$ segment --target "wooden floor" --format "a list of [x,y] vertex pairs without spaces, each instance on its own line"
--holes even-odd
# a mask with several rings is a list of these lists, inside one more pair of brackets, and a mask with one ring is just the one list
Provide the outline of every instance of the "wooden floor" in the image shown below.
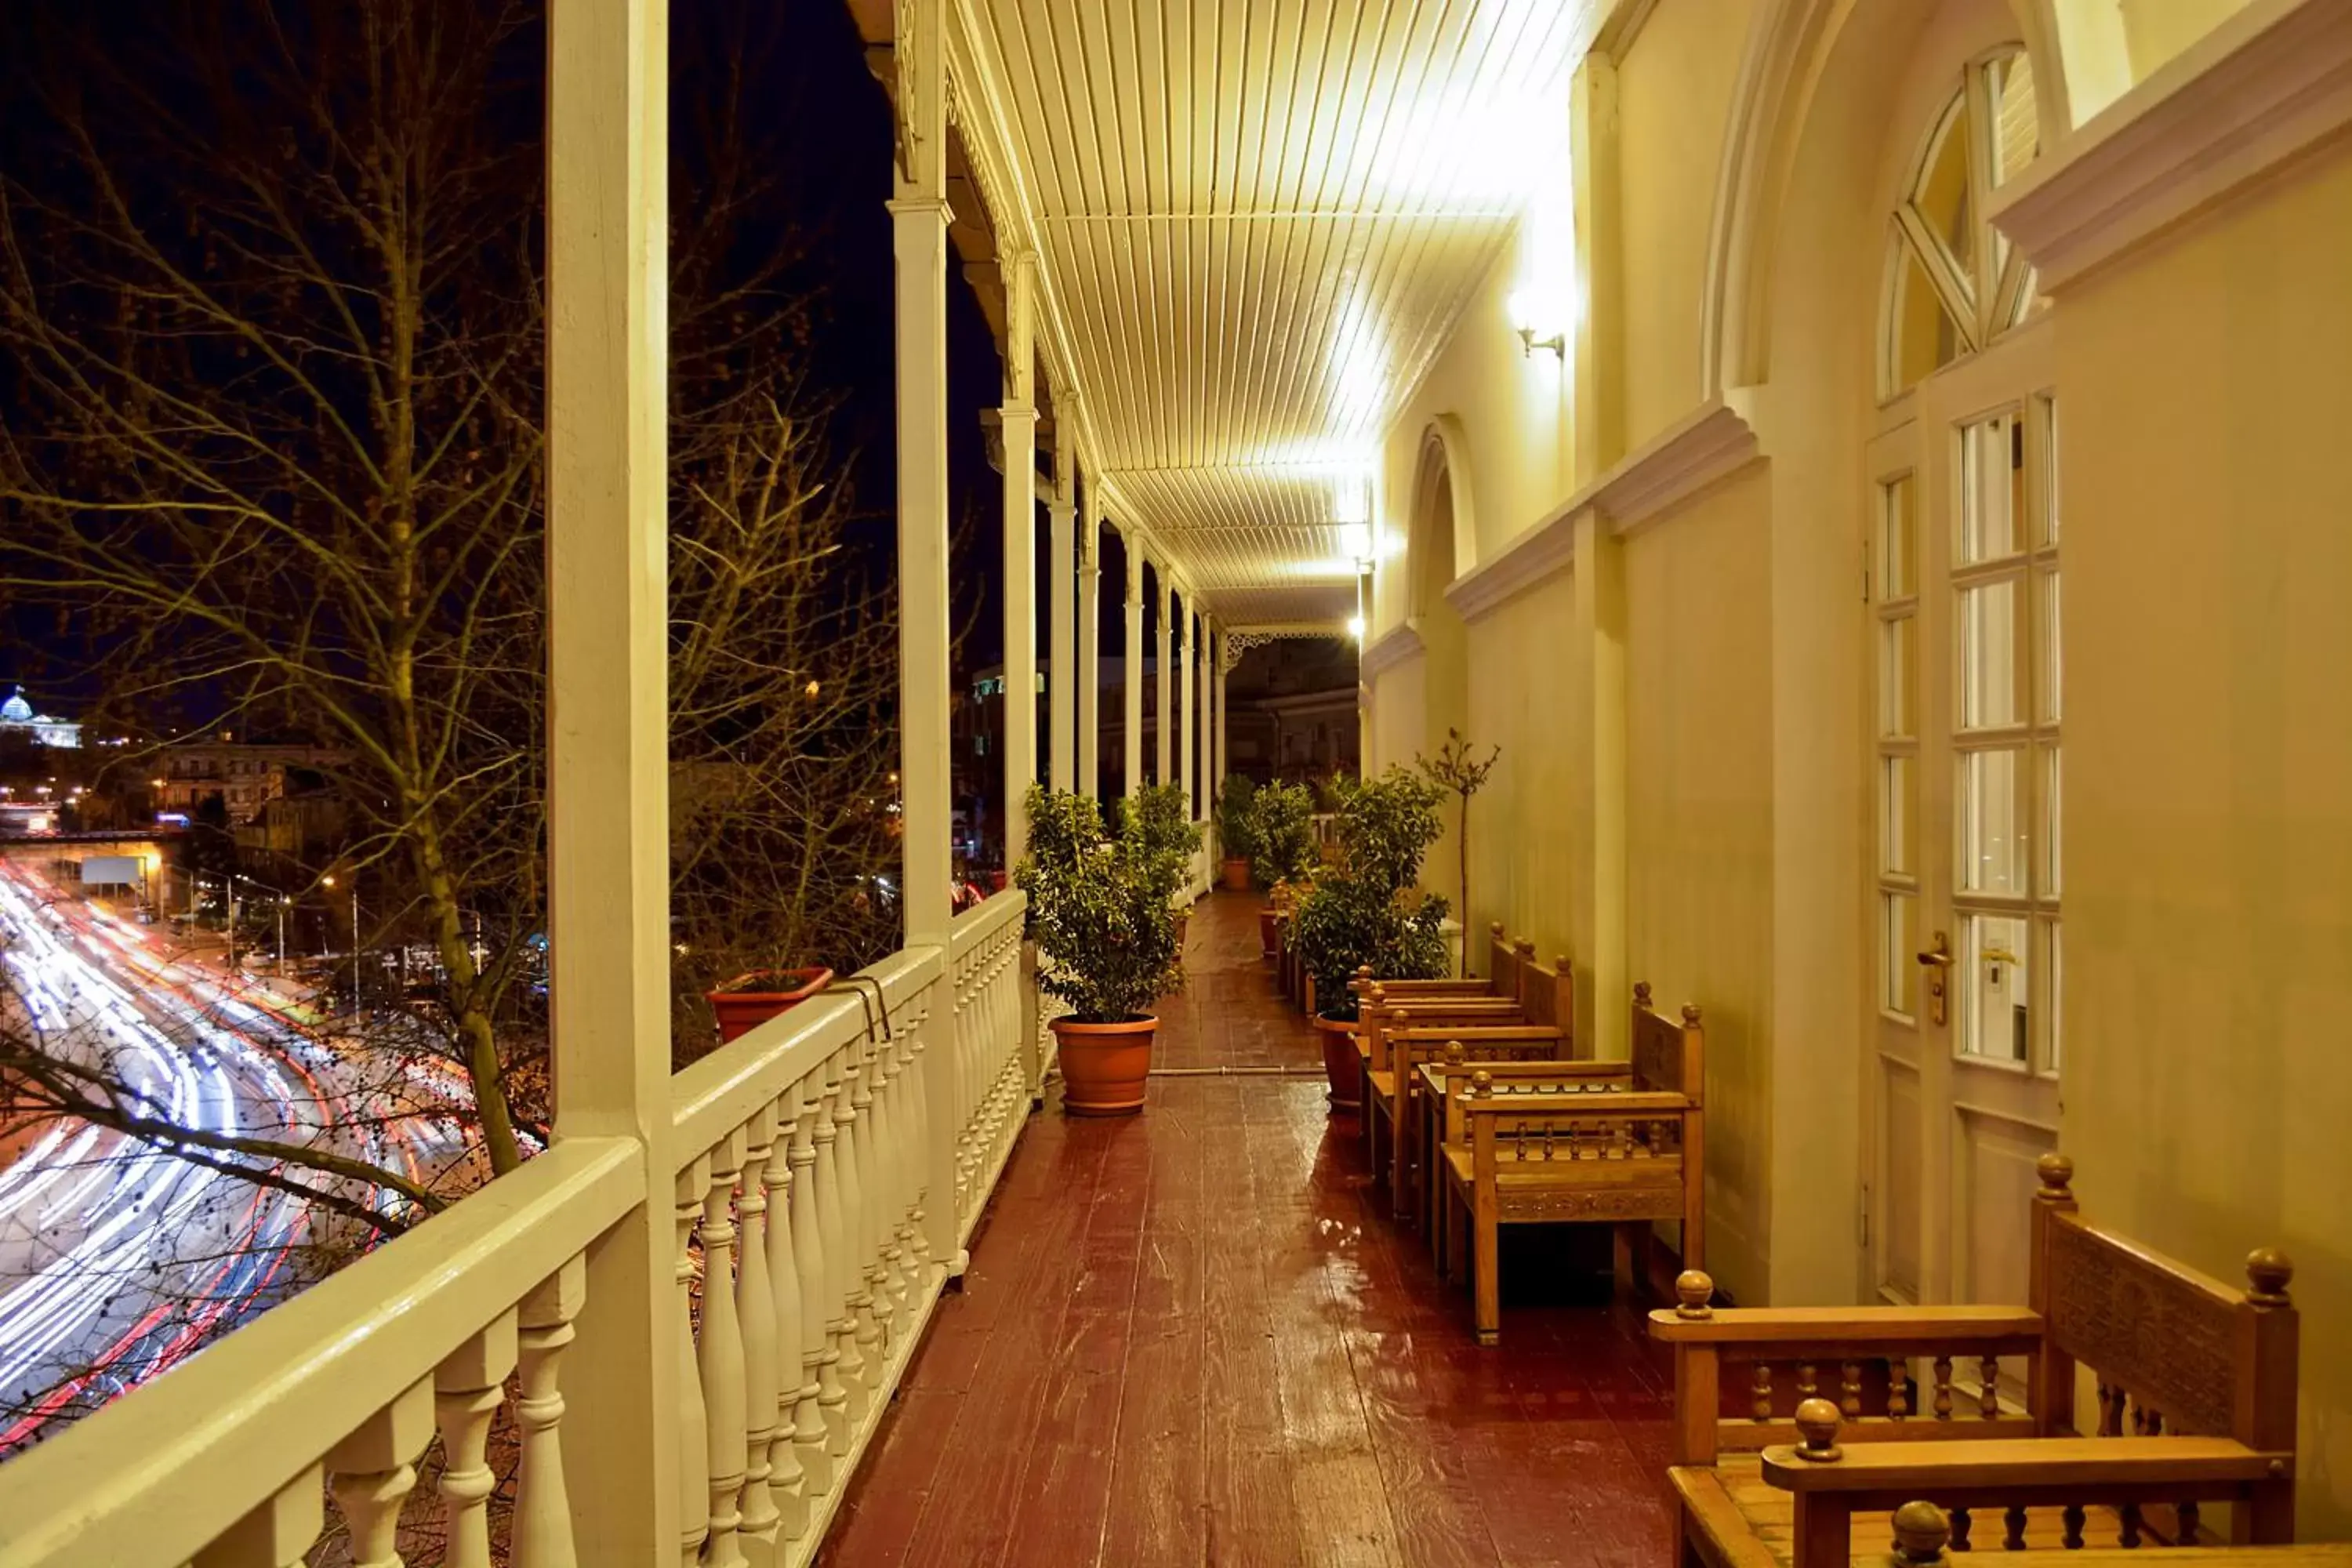
[[[1329,1118],[1317,1077],[1212,1075],[1156,1078],[1140,1117],[1103,1122],[1066,1119],[1053,1104],[1032,1119],[995,1198],[961,1292],[948,1297],[819,1561],[828,1568],[898,1565],[1423,1564],[1671,1568],[1665,1467],[1672,1384],[1666,1363],[1640,1336],[1641,1315],[1551,1252],[1507,1252],[1503,1345],[1481,1352],[1467,1331],[1466,1304],[1435,1277],[1420,1240],[1373,1212],[1354,1121]],[[1254,900],[1218,894],[1194,913],[1187,955],[1191,994],[1164,1006],[1158,1067],[1315,1067],[1313,1033],[1281,1004],[1258,957]]]

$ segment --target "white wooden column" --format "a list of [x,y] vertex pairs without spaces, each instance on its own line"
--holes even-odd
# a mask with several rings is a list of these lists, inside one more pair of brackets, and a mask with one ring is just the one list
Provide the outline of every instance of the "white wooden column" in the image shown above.
[[1025,853],[1027,828],[1026,790],[1036,781],[1036,650],[1034,590],[1035,433],[1037,416],[1034,399],[1034,256],[1024,253],[1011,258],[1004,271],[1006,310],[1004,401],[1000,413],[1003,485],[1003,597],[1004,677],[1003,697],[1004,867],[1009,873]]
[[1174,782],[1171,694],[1171,690],[1172,631],[1177,593],[1165,562],[1161,562],[1156,605],[1158,622],[1155,684],[1156,717],[1155,784],[1165,784]]
[[1142,675],[1144,661],[1142,622],[1142,585],[1144,557],[1141,541],[1131,527],[1125,533],[1126,589],[1124,605],[1123,709],[1124,748],[1124,793],[1131,797],[1140,790],[1143,775]]
[[1048,667],[1049,782],[1055,791],[1069,791],[1076,781],[1076,663],[1072,644],[1074,574],[1073,570],[1074,510],[1076,489],[1076,394],[1058,394],[1056,402],[1055,487],[1051,508]]
[[903,899],[907,942],[947,946],[950,934],[951,829],[945,320],[945,262],[949,210],[944,196],[943,30],[939,0],[907,0],[898,6],[897,112],[902,122],[900,164],[891,202],[896,280],[896,414],[899,602]]
[[1229,727],[1229,696],[1227,678],[1231,658],[1230,633],[1220,628],[1213,652],[1213,766],[1219,784],[1231,773],[1227,739]]
[[1192,767],[1198,780],[1196,816],[1204,820],[1213,815],[1216,780],[1211,767],[1210,737],[1210,707],[1213,692],[1209,658],[1212,639],[1212,620],[1205,613],[1194,620],[1195,645],[1192,664],[1195,679],[1195,697],[1190,707],[1189,720],[1194,725],[1195,760]]
[[667,657],[667,16],[666,0],[554,0],[549,17],[548,465],[551,1012],[555,1139],[620,1135],[642,1145],[650,1195],[590,1253],[588,1300],[563,1390],[582,1416],[566,1430],[568,1478],[578,1534],[615,1563],[675,1559],[679,1529],[677,1321],[671,1221]]
[[1101,507],[1097,477],[1089,471],[1083,493],[1077,543],[1076,658],[1076,784],[1079,792],[1092,799],[1099,794],[1099,554]]
[[1177,778],[1181,785],[1190,817],[1197,820],[1199,797],[1196,786],[1197,742],[1194,731],[1197,685],[1195,676],[1199,622],[1188,592],[1181,625],[1184,632],[1178,669],[1179,702],[1177,712]]

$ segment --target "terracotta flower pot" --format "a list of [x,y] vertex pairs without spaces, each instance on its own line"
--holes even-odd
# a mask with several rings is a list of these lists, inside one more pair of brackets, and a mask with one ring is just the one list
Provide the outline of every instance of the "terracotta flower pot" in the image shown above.
[[1278,959],[1279,952],[1278,913],[1270,904],[1258,911],[1258,918],[1263,958],[1269,961]]
[[1320,1039],[1328,1089],[1328,1100],[1332,1113],[1354,1113],[1360,1111],[1360,1061],[1356,1046],[1357,1024],[1351,1020],[1334,1020],[1318,1014],[1312,1019]]
[[1250,884],[1250,862],[1244,858],[1227,858],[1222,863],[1223,881],[1226,889],[1238,892],[1248,890]]
[[1068,1017],[1053,1018],[1049,1025],[1056,1039],[1059,1065],[1064,1082],[1064,1108],[1068,1114],[1088,1116],[1135,1115],[1143,1106],[1157,1018],[1149,1016],[1117,1023],[1083,1023]]
[[730,1041],[821,991],[834,979],[834,971],[824,966],[798,969],[756,972],[737,977],[706,995],[718,1019],[722,1042]]

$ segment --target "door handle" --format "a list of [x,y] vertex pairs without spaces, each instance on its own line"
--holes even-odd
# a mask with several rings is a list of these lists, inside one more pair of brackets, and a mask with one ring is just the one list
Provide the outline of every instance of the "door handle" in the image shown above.
[[1948,974],[1955,962],[1946,931],[1938,931],[1932,934],[1930,949],[1916,953],[1916,962],[1927,970],[1926,981],[1931,1023],[1940,1026],[1947,1022]]

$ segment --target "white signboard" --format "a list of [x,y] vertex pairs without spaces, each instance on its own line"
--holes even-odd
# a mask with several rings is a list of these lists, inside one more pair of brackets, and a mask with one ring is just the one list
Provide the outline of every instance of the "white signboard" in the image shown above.
[[143,881],[140,859],[134,857],[90,857],[81,860],[81,880],[85,886],[123,885],[140,887]]

